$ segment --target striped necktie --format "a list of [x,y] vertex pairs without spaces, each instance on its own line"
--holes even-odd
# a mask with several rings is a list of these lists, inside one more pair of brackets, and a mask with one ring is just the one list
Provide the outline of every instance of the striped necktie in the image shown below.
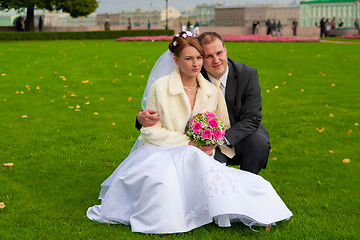
[[[230,123],[229,119],[228,112],[224,96],[224,94],[220,87],[221,83],[219,79],[216,79],[215,83],[214,81],[215,86],[218,88],[218,103],[217,108],[215,112],[215,114],[217,114],[224,123],[226,126],[225,130],[229,129],[230,127]],[[231,158],[235,156],[235,150],[236,149],[232,148],[227,147],[225,144],[219,147],[222,153]]]

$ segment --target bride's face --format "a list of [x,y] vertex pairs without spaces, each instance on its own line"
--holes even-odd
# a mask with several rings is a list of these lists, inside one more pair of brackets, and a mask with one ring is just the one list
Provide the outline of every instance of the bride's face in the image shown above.
[[187,78],[191,78],[195,77],[200,73],[202,66],[203,62],[203,58],[199,51],[195,48],[191,46],[187,46],[180,52],[180,56],[174,56],[175,62],[179,67],[181,76]]

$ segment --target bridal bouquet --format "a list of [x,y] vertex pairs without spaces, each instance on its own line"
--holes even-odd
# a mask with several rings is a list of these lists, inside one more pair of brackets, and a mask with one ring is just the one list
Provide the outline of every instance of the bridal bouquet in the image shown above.
[[225,134],[225,125],[220,119],[217,115],[211,112],[207,112],[203,113],[200,113],[193,117],[186,129],[186,136],[188,136],[190,140],[197,142],[197,147],[204,145],[222,145],[224,142],[223,138]]

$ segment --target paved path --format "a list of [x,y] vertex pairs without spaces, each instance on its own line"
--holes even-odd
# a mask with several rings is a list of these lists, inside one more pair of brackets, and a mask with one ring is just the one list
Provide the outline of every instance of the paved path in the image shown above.
[[355,42],[341,41],[335,41],[323,40],[319,40],[319,42],[335,43],[348,44],[360,44],[360,40],[359,42]]

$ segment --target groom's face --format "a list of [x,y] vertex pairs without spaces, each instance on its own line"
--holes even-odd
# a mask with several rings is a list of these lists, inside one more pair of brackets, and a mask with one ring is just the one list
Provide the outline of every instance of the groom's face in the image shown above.
[[226,48],[219,39],[216,39],[216,40],[208,44],[206,44],[202,45],[203,49],[204,49],[205,55],[203,65],[208,74],[217,79],[224,75],[227,69],[227,62],[228,64],[227,56],[227,52]]

